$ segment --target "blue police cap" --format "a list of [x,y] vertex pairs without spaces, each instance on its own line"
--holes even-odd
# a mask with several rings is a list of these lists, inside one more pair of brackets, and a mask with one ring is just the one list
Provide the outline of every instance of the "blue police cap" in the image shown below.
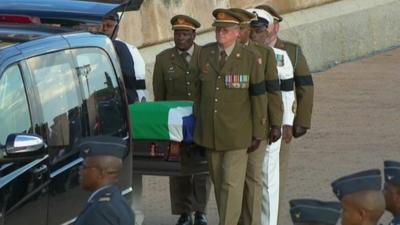
[[341,214],[341,204],[338,202],[325,202],[317,200],[311,199],[296,199],[290,201],[290,213],[293,223],[315,223],[327,225],[336,225],[337,222]]
[[354,193],[363,191],[374,190],[378,191],[381,190],[382,181],[381,178],[381,171],[377,169],[372,169],[374,170],[369,170],[360,172],[346,176],[340,178],[336,180],[331,184],[333,191],[339,200],[340,200],[346,195]]
[[393,184],[397,186],[400,186],[400,162],[396,161],[392,161],[386,160],[388,161],[384,161],[384,166],[385,182],[387,182]]
[[82,138],[77,142],[75,146],[80,153],[83,158],[93,156],[113,156],[122,159],[127,155],[127,142],[120,137],[104,136],[92,136],[88,137]]

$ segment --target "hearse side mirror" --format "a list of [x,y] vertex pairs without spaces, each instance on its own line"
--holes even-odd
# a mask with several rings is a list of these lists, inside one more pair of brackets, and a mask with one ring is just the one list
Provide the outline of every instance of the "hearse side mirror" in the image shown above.
[[37,152],[44,150],[45,144],[42,138],[36,135],[30,134],[10,134],[7,138],[5,146],[0,147],[1,152],[0,155],[0,159],[4,158],[4,159],[17,157],[21,157],[37,155]]

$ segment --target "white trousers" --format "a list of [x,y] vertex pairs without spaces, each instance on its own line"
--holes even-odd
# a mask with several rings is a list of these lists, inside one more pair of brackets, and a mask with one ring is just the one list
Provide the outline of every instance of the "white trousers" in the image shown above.
[[281,145],[282,137],[279,140],[267,146],[266,153],[264,159],[263,167],[262,172],[263,183],[262,200],[262,206],[261,219],[262,225],[277,225],[279,205],[279,176],[280,178],[279,169],[279,154]]

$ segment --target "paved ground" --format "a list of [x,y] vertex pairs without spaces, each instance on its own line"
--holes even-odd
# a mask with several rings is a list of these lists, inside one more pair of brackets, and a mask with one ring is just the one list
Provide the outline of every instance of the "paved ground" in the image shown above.
[[[400,87],[400,48],[377,55],[338,66],[328,71],[319,73],[314,75],[315,89],[315,104],[311,131],[304,138],[294,141],[291,150],[286,199],[307,197],[325,200],[334,200],[335,198],[331,191],[330,184],[332,180],[351,173],[366,169],[383,167],[383,160],[388,159],[400,160],[399,146],[400,142]],[[177,217],[170,215],[170,205],[168,177],[145,176],[144,181],[144,193],[142,209],[145,216],[143,224],[148,225],[174,225]],[[218,224],[217,212],[213,194],[208,209],[210,225]],[[291,224],[288,213],[281,225]],[[387,224],[388,218],[386,214],[381,223]]]

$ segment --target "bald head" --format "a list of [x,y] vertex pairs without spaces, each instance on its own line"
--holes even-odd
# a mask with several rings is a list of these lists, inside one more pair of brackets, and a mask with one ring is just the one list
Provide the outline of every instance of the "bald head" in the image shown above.
[[[378,191],[364,191],[350,194],[343,197],[341,201],[343,205],[343,213],[342,224],[347,225],[358,224],[362,225],[375,224],[379,221],[385,210],[385,200],[382,192]],[[353,222],[357,220],[359,222]]]

